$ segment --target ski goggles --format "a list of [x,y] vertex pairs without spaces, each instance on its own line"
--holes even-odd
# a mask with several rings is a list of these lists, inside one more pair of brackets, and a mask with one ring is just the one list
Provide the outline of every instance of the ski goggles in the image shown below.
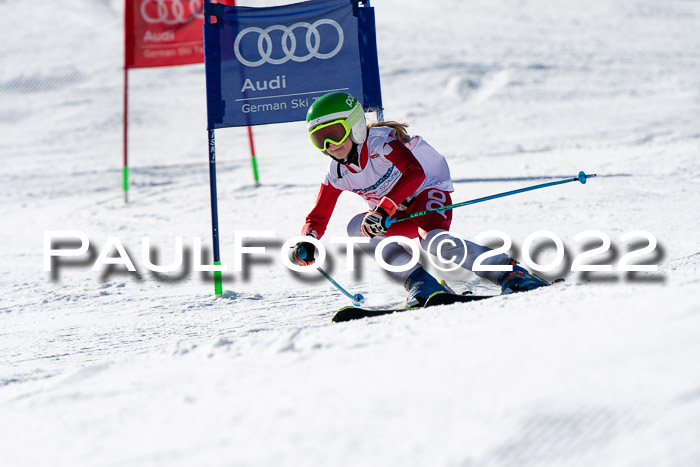
[[346,119],[341,119],[317,126],[309,134],[311,140],[315,147],[322,151],[326,151],[329,144],[338,145],[342,144],[348,137],[350,135],[351,129],[346,123]]

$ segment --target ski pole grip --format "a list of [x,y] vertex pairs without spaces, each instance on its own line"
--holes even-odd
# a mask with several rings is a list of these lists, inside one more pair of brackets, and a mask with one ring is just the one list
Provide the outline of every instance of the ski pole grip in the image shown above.
[[387,218],[385,222],[386,222],[386,228],[388,229],[392,224],[396,222],[396,221],[397,220],[390,217],[388,218]]

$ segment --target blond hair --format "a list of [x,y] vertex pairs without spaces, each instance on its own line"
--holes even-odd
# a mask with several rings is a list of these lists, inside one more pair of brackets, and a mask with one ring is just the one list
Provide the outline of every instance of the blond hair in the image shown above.
[[410,141],[410,137],[406,129],[409,125],[405,123],[401,123],[394,121],[386,121],[382,122],[374,122],[368,124],[368,128],[379,127],[389,127],[395,130],[396,135],[394,136],[402,143],[406,144]]

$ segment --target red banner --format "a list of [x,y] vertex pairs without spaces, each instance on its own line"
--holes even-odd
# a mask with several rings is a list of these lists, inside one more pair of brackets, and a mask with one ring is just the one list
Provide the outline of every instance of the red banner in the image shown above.
[[125,68],[156,67],[200,63],[204,62],[202,38],[203,14],[203,0],[125,0]]

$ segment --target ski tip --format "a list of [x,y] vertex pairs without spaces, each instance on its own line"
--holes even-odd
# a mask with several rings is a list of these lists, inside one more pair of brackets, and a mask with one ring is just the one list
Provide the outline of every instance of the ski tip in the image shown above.
[[357,319],[358,316],[361,316],[362,310],[352,306],[346,306],[337,311],[335,315],[331,319],[332,322],[343,322],[348,321],[353,319]]
[[367,318],[371,318],[408,310],[413,309],[409,307],[405,308],[368,309],[348,306],[340,309],[333,317],[331,321],[336,323]]

